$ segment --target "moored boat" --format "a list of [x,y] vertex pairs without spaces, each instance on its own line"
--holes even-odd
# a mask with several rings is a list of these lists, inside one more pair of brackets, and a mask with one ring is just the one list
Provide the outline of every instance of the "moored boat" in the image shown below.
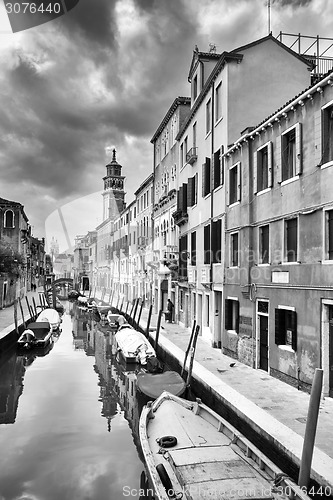
[[36,320],[36,322],[47,322],[51,325],[52,331],[55,331],[59,329],[62,320],[58,312],[54,309],[50,308],[47,308],[42,311],[39,314]]
[[167,391],[172,394],[179,396],[183,394],[186,388],[186,384],[182,377],[178,373],[174,371],[170,370],[171,371],[165,371],[161,373],[155,373],[141,372],[137,374],[137,389],[142,393],[150,398],[156,399],[158,397],[165,391]]
[[43,322],[38,322],[30,323],[19,338],[17,344],[19,348],[29,350],[35,348],[46,348],[52,341],[52,328],[49,322]]
[[194,402],[182,399],[164,391],[155,401],[145,406],[140,415],[139,432],[141,445],[151,486],[154,491],[155,500],[167,500],[171,498],[180,498],[198,500],[202,498],[240,500],[252,498],[284,500],[290,498],[306,500],[310,499],[295,482],[285,474],[246,438],[224,419],[198,400]]
[[151,345],[146,337],[140,332],[128,326],[123,325],[124,327],[118,331],[115,335],[117,349],[121,354],[127,363],[139,363],[145,365],[149,356],[156,356],[155,351]]

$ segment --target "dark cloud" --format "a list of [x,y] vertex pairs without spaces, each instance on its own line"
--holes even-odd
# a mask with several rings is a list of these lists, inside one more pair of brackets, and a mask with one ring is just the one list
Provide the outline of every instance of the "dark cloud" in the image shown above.
[[272,4],[276,5],[274,6],[282,7],[289,6],[293,8],[305,7],[310,5],[313,1],[314,0],[272,0]]

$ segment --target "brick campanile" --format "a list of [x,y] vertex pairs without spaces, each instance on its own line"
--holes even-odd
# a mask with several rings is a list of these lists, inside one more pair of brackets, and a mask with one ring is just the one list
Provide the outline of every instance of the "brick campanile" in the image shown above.
[[102,194],[103,198],[103,221],[110,219],[115,219],[126,206],[125,200],[124,181],[125,177],[121,175],[122,166],[116,161],[116,151],[114,148],[111,162],[107,166],[106,164],[107,173],[105,177],[103,177],[104,185],[104,190]]

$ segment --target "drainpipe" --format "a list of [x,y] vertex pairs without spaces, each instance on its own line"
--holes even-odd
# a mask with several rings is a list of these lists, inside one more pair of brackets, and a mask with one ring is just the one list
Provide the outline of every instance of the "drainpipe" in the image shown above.
[[[211,121],[211,168],[214,169],[213,159],[214,161],[214,127],[215,105],[214,97],[215,93],[215,82],[213,80],[211,90],[212,88],[211,104],[212,102]],[[210,239],[212,243],[213,217],[214,211],[214,184],[212,181],[213,176],[211,171],[210,181],[211,179],[211,184],[210,188],[211,193],[210,220]],[[210,307],[214,306],[214,312],[216,308],[214,300],[213,283],[213,262],[212,253],[211,251],[210,260],[210,274],[211,284],[212,298],[211,302]],[[213,347],[215,347],[215,313],[211,316],[213,319]]]

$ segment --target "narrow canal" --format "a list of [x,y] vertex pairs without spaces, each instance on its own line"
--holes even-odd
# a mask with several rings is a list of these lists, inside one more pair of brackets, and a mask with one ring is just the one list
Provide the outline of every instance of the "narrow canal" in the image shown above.
[[66,312],[63,317],[62,330],[49,353],[36,356],[34,352],[20,356],[15,347],[0,357],[0,500],[117,500],[127,497],[133,499],[140,498],[140,478],[144,468],[140,453],[138,434],[139,407],[136,397],[134,372],[125,372],[112,354],[112,335],[92,320],[88,313],[84,313],[71,304],[66,303]]

